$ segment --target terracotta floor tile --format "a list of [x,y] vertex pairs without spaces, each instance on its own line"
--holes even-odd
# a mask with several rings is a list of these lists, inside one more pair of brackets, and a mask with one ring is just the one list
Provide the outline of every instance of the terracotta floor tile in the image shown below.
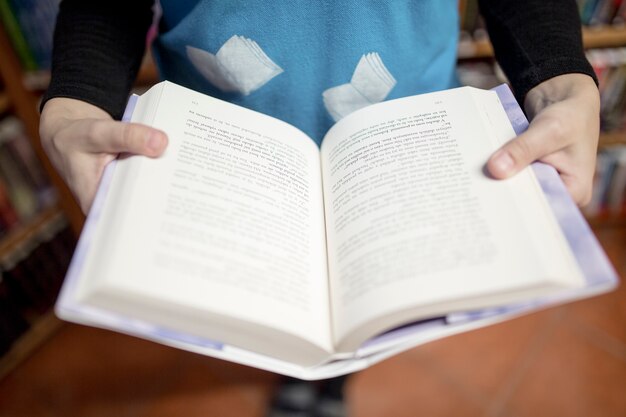
[[422,355],[429,359],[445,373],[487,404],[494,400],[506,387],[510,377],[522,363],[536,339],[541,337],[542,331],[559,312],[559,308],[552,308],[481,329],[433,342],[419,347],[414,350],[414,355]]
[[598,328],[626,346],[626,285],[624,281],[626,274],[626,229],[605,228],[595,232],[621,278],[621,284],[617,289],[610,293],[573,303],[568,308],[568,312],[572,315],[572,319],[576,320],[586,325]]
[[198,356],[186,363],[185,367],[173,381],[170,387],[155,397],[140,415],[142,417],[180,416],[191,417],[217,416],[224,417],[261,417],[265,414],[273,389],[274,383],[277,377],[269,373],[205,357]]
[[347,390],[348,406],[352,417],[378,417],[385,416],[402,417],[417,416],[440,417],[467,417],[483,415],[484,410],[480,404],[460,390],[454,384],[450,384],[443,375],[437,372],[427,361],[405,353],[390,359],[352,376],[348,381]]
[[626,227],[601,227],[594,230],[595,234],[618,271],[626,272]]
[[[138,339],[107,331],[68,324],[29,359],[0,383],[0,416],[38,415],[47,416],[135,416],[145,403],[160,392],[172,377],[179,371],[181,360],[186,354],[181,351]],[[24,413],[25,407],[29,409],[29,413]]]
[[[348,403],[352,417],[387,416],[507,416],[626,416],[626,362],[623,357],[592,338],[595,330],[617,341],[611,346],[622,352],[626,327],[626,289],[622,287],[614,293],[535,314],[419,347],[355,375],[348,381]],[[273,374],[180,351],[142,340],[106,331],[68,324],[13,373],[0,382],[0,417],[43,416],[119,417],[193,416],[262,416],[277,380]],[[599,231],[598,235],[622,277],[626,275],[626,232],[609,229]]]
[[619,287],[613,292],[571,304],[568,308],[568,312],[575,321],[600,329],[620,343],[626,348],[626,285],[622,282]]
[[626,415],[626,361],[611,355],[599,348],[569,326],[565,324],[558,327],[554,334],[549,338],[531,366],[530,366],[513,394],[504,405],[501,415],[506,417],[511,412],[518,416],[539,417],[565,416],[572,417],[585,417],[590,416],[617,417]]

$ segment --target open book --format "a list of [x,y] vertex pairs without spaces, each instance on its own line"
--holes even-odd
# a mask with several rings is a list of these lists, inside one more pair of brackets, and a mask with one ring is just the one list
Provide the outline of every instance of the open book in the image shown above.
[[495,149],[516,135],[506,111],[519,129],[526,122],[506,86],[499,93],[467,87],[384,102],[354,112],[333,126],[319,146],[295,127],[270,117],[164,81],[129,103],[130,120],[154,126],[167,132],[170,142],[165,154],[157,159],[134,156],[120,158],[107,168],[74,257],[56,310],[62,318],[128,333],[197,352],[302,378],[315,379],[351,372],[423,342],[497,321],[551,303],[590,295],[610,289],[617,281],[613,270],[553,169],[543,166],[529,168],[507,181],[492,180],[484,172],[484,164]]

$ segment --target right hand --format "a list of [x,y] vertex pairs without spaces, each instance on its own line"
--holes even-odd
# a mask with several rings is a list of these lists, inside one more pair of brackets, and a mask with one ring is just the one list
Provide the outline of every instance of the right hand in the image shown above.
[[106,165],[113,160],[121,153],[127,153],[143,155],[150,157],[158,157],[163,153],[167,145],[167,137],[164,132],[141,124],[114,121],[110,115],[100,108],[80,100],[65,98],[53,98],[46,103],[41,113],[40,134],[43,147],[50,160],[67,184],[77,200],[82,210],[86,214],[92,205],[98,185]]

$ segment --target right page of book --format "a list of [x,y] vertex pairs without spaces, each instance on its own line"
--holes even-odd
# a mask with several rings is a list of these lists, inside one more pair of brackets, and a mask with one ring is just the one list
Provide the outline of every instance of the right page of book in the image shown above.
[[354,349],[367,338],[397,325],[458,310],[506,304],[564,288],[580,286],[583,279],[530,168],[505,181],[494,180],[486,174],[485,164],[491,154],[515,134],[495,93],[469,88],[461,88],[386,102],[360,110],[337,123],[325,138],[322,147],[322,160],[335,343],[344,351]]

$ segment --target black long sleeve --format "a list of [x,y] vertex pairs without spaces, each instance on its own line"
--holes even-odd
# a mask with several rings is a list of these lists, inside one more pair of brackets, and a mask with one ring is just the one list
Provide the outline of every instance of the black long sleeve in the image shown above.
[[[53,57],[52,80],[43,102],[53,97],[68,97],[80,99],[101,107],[116,118],[120,118],[133,82],[137,73],[145,47],[145,37],[152,18],[152,0],[93,0],[89,1],[65,0],[61,4],[55,35]],[[575,0],[526,0],[520,3],[513,0],[478,0],[495,50],[496,57],[510,80],[518,99],[522,103],[527,91],[541,82],[557,75],[574,72],[587,74],[595,78],[593,70],[585,58],[581,37],[580,22]]]
[[582,41],[580,18],[575,0],[526,0],[522,2],[511,0],[479,0],[479,5],[486,24],[495,53],[496,58],[512,84],[517,99],[522,103],[528,91],[538,84],[552,77],[568,73],[584,73],[596,79],[593,69],[585,57]]
[[80,99],[100,107],[117,119],[121,117],[131,88],[138,71],[145,48],[147,31],[152,21],[152,10],[153,0],[130,0],[126,1],[114,0],[64,0],[60,6],[54,38],[52,73],[50,85],[43,97],[42,106],[49,99],[55,97],[64,97]]

